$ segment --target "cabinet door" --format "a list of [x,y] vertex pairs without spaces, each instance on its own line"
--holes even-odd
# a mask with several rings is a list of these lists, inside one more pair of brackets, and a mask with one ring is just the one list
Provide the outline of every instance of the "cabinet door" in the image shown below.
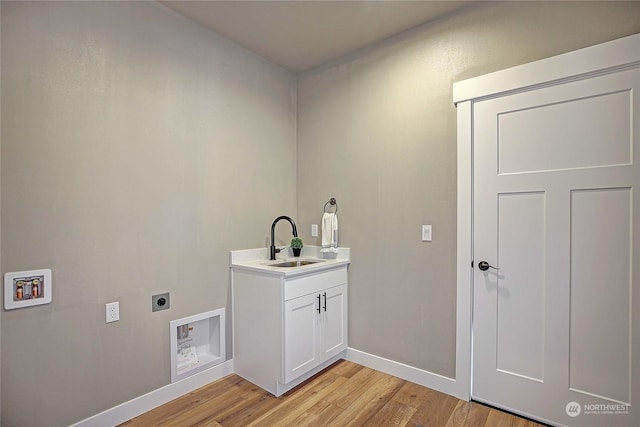
[[327,289],[321,292],[322,301],[321,313],[323,333],[322,334],[321,359],[325,360],[336,355],[347,348],[347,285],[342,285]]
[[320,341],[319,331],[320,323],[320,317],[318,312],[321,302],[318,298],[319,292],[285,301],[284,307],[284,383],[287,383],[316,366],[320,363],[318,345]]

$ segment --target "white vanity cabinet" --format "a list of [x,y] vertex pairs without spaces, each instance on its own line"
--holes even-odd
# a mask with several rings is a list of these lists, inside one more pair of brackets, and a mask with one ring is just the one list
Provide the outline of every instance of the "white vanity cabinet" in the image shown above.
[[269,274],[232,267],[234,350],[234,369],[237,374],[277,396],[289,390],[342,357],[347,347],[347,265],[343,264],[317,271],[290,271],[286,274]]
[[286,384],[346,349],[347,327],[347,284],[327,288],[322,288],[310,294],[287,300],[284,303],[284,380]]

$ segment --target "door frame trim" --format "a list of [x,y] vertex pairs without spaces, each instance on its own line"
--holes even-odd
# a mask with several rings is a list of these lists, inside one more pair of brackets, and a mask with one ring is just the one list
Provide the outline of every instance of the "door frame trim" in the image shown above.
[[580,80],[629,68],[640,67],[640,33],[593,46],[499,71],[453,83],[453,101],[457,109],[457,238],[456,355],[455,397],[470,400],[472,392],[472,358],[473,278],[471,264],[473,257],[473,104],[478,101],[565,83],[574,80]]
[[569,80],[578,80],[601,74],[609,73],[619,69],[636,67],[640,65],[640,33],[540,60],[460,81],[453,84],[453,101],[455,105],[465,101],[473,101],[490,97],[502,96],[515,92],[520,92],[563,83]]

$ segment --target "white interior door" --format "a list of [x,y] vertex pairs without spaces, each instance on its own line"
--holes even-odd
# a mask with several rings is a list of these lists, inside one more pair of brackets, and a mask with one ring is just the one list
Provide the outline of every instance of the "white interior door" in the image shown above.
[[[584,426],[640,426],[638,399],[640,392],[640,239],[639,235],[640,213],[640,71],[636,68],[473,103],[473,251],[474,257],[472,398],[554,424]],[[479,269],[480,260],[500,269]]]

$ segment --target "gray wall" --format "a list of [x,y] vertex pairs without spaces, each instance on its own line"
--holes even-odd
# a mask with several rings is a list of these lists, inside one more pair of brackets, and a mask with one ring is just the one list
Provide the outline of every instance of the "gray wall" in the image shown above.
[[[2,1],[2,170],[2,266],[3,272],[50,267],[53,271],[53,301],[50,305],[2,312],[2,426],[61,426],[70,424],[170,383],[168,321],[228,305],[228,250],[264,246],[273,219],[280,214],[296,215],[295,78],[279,68],[152,2],[76,2],[12,3]],[[151,294],[162,291],[171,291],[171,310],[151,314]],[[120,301],[120,322],[105,324],[105,302]]]
[[[319,222],[324,202],[335,195],[340,203],[341,244],[352,247],[350,329],[353,347],[445,375],[453,376],[455,311],[455,111],[451,103],[451,82],[640,31],[638,3],[532,4],[515,3],[479,4],[387,42],[341,63],[299,80],[299,117],[296,123],[296,81],[292,76],[162,7],[146,3],[2,3],[1,253],[2,272],[51,267],[55,278],[52,305],[2,312],[2,426],[67,425],[169,383],[168,320],[228,305],[228,250],[264,246],[272,219],[281,213],[295,215],[306,243],[313,243],[308,225]],[[172,310],[151,314],[150,295],[160,291],[172,291]],[[120,300],[121,321],[105,325],[104,303]],[[421,223],[434,224],[434,242],[426,244],[419,241]]]
[[[640,2],[501,2],[476,4],[302,78],[298,86],[298,214],[300,224],[320,223],[323,204],[333,195],[339,203],[341,245],[352,247],[353,260],[350,270],[349,343],[351,347],[449,377],[455,377],[456,131],[456,112],[452,102],[453,82],[640,32]],[[433,224],[433,243],[421,243],[421,224]],[[301,226],[303,240],[313,243],[308,226]]]

